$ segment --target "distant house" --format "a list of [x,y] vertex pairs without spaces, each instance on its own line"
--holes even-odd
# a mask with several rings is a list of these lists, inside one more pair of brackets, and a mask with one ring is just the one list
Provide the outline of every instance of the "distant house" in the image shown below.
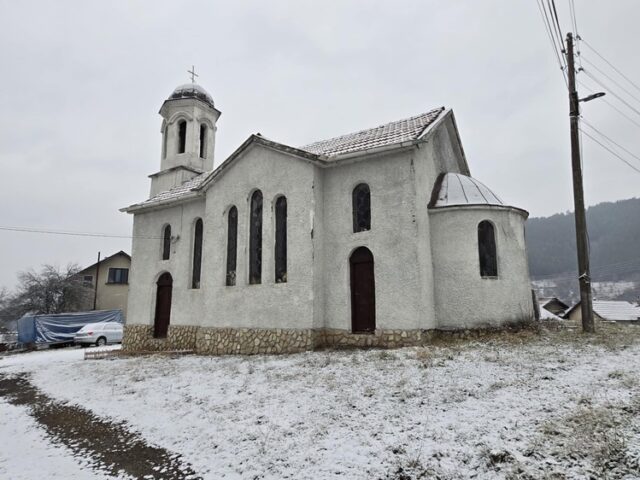
[[[121,309],[126,319],[126,314],[128,298],[128,285],[129,271],[131,263],[131,256],[123,251],[120,251],[82,270],[78,274],[85,283],[86,286],[91,288],[95,293],[95,310],[106,310]],[[92,301],[88,308],[94,308]]]
[[[593,301],[594,318],[597,320],[640,323],[640,306],[626,301]],[[581,302],[578,302],[566,313],[565,318],[570,320],[581,321]]]
[[563,320],[563,318],[562,317],[555,314],[549,310],[545,308],[542,302],[538,302],[539,312],[539,316],[540,320]]
[[560,300],[556,297],[543,297],[539,299],[540,307],[548,311],[557,316],[561,316],[569,309],[569,305],[566,304]]

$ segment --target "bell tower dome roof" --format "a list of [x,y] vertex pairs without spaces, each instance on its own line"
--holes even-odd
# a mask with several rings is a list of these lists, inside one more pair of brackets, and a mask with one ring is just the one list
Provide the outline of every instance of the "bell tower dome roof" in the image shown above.
[[212,96],[201,86],[195,83],[189,83],[177,86],[168,98],[167,101],[181,99],[195,98],[200,100],[212,107],[215,108]]

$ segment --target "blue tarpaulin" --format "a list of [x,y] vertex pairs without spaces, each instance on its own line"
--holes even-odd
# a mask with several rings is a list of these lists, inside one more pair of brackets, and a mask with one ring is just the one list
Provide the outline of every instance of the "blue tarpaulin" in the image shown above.
[[27,314],[18,320],[18,342],[23,343],[50,344],[72,342],[75,333],[85,325],[95,323],[113,322],[124,323],[123,315],[121,310],[97,310],[99,311],[80,312],[46,315],[35,315]]

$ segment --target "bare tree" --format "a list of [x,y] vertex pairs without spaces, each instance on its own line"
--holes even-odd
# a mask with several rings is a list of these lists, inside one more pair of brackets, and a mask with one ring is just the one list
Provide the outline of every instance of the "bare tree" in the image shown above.
[[0,295],[0,319],[16,319],[28,312],[43,314],[50,314],[79,311],[90,308],[92,291],[83,281],[82,277],[78,275],[80,268],[74,264],[70,264],[63,270],[55,266],[44,265],[39,273],[32,269],[18,274],[19,284],[14,294],[10,294],[4,289]]

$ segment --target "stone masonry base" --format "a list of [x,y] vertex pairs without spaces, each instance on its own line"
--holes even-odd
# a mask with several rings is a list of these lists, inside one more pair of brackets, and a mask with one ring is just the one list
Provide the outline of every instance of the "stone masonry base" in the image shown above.
[[220,355],[227,354],[271,354],[294,353],[326,347],[336,348],[357,347],[396,348],[407,346],[425,345],[441,336],[462,338],[471,337],[480,337],[501,329],[464,330],[447,332],[432,330],[377,330],[372,334],[354,334],[347,330],[333,329],[261,329],[239,328],[220,328],[189,326],[170,326],[167,338],[159,339],[153,337],[153,327],[146,325],[124,325],[123,351],[148,351],[190,350],[200,354]]

